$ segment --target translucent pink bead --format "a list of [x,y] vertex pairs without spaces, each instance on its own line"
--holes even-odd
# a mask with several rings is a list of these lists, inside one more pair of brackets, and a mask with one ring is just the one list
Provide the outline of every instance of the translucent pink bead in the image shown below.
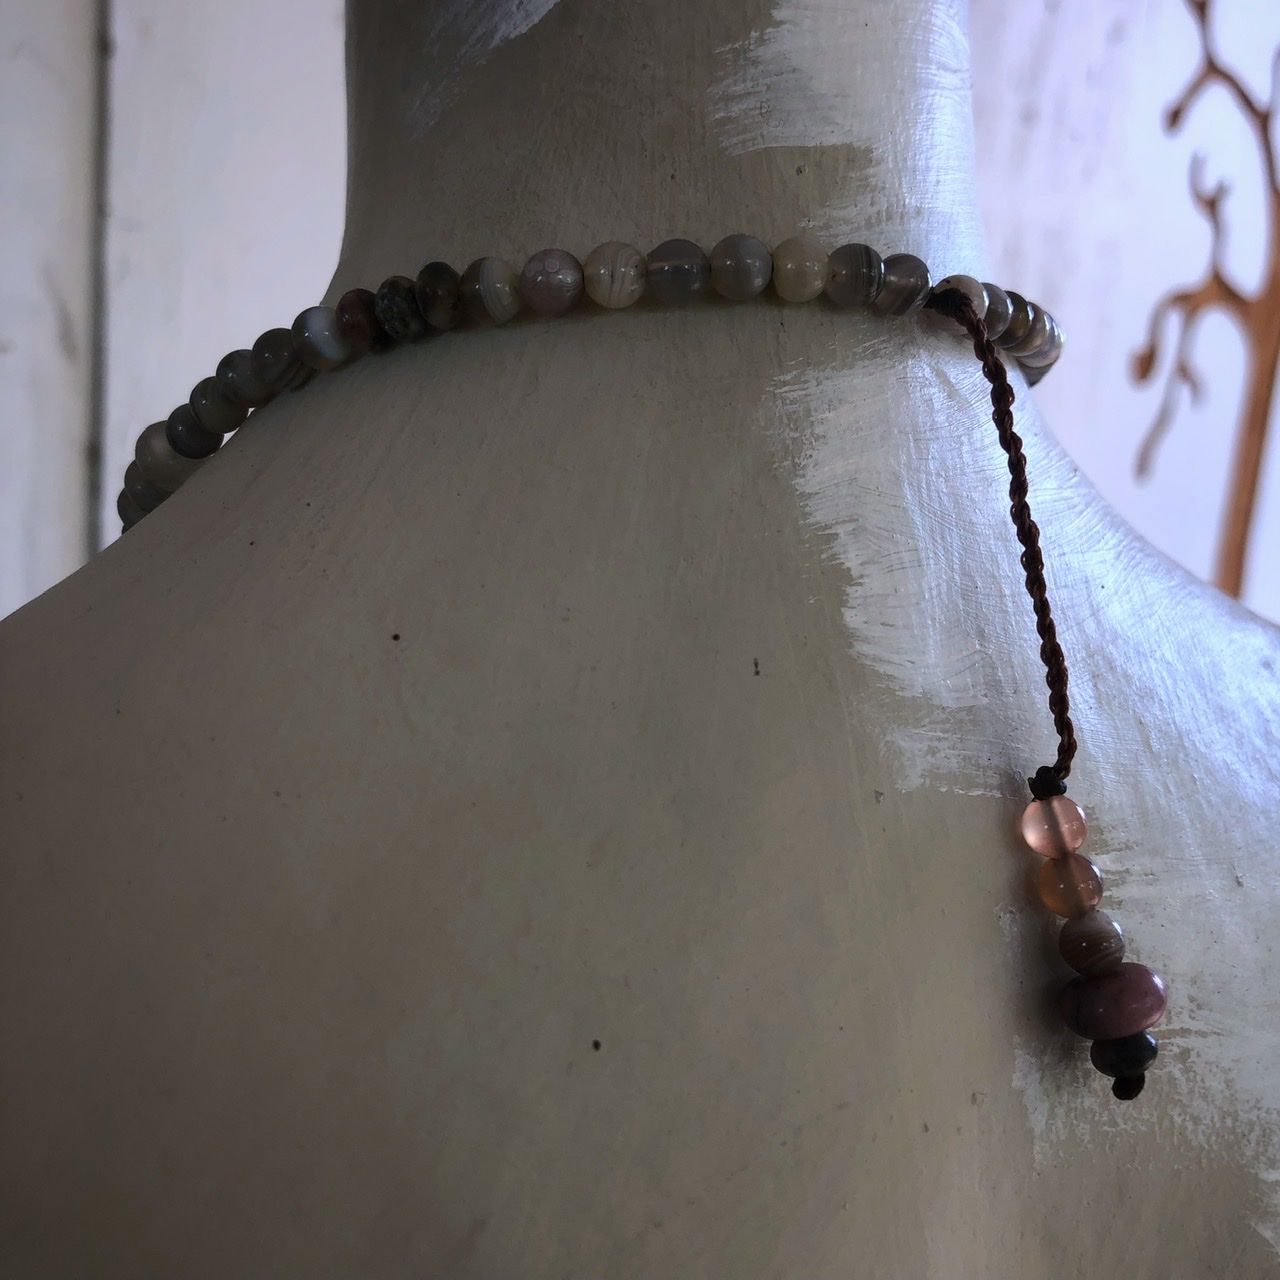
[[1041,866],[1038,878],[1039,895],[1045,906],[1059,916],[1071,918],[1084,916],[1095,909],[1102,897],[1103,881],[1098,869],[1089,859],[1078,853],[1069,853],[1059,858],[1047,859]]
[[1096,976],[1076,978],[1067,984],[1059,998],[1060,1012],[1068,1027],[1079,1035],[1094,1040],[1112,1040],[1136,1034],[1156,1024],[1163,1015],[1167,1005],[1167,987],[1160,976],[1142,964],[1125,962],[1112,972]]
[[1034,800],[1027,805],[1021,820],[1021,833],[1028,847],[1045,858],[1059,858],[1080,848],[1087,836],[1087,826],[1083,810],[1064,794],[1043,800]]

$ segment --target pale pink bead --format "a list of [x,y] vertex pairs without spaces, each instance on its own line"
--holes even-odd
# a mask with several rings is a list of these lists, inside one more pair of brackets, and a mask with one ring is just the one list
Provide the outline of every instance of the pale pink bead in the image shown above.
[[1064,794],[1041,800],[1034,800],[1027,805],[1021,820],[1021,834],[1028,847],[1045,858],[1060,858],[1079,849],[1088,835],[1084,812]]

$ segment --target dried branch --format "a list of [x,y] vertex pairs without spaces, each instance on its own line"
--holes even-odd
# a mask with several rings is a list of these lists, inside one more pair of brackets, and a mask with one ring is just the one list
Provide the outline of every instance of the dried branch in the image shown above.
[[1165,112],[1165,127],[1167,132],[1176,134],[1190,108],[1208,87],[1218,85],[1227,91],[1252,129],[1260,149],[1266,178],[1272,192],[1280,192],[1280,175],[1277,171],[1277,161],[1271,135],[1271,128],[1275,115],[1277,92],[1277,68],[1280,64],[1280,50],[1273,61],[1271,92],[1266,106],[1258,103],[1239,77],[1222,63],[1213,50],[1209,27],[1209,0],[1187,0],[1188,7],[1199,29],[1202,48],[1202,59],[1199,69],[1178,98]]

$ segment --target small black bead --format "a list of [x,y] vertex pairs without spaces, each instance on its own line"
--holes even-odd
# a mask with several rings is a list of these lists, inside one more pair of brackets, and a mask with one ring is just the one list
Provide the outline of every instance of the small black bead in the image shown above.
[[1145,1084],[1145,1074],[1118,1077],[1113,1081],[1112,1090],[1114,1096],[1120,1100],[1131,1100],[1137,1097],[1142,1091]]
[[194,459],[208,457],[220,447],[223,436],[209,431],[201,425],[189,404],[184,404],[177,407],[166,420],[165,437],[171,448],[181,456]]
[[1106,1075],[1116,1077],[1136,1076],[1146,1071],[1157,1056],[1158,1046],[1156,1039],[1148,1030],[1120,1038],[1094,1041],[1090,1052],[1091,1062],[1098,1071]]

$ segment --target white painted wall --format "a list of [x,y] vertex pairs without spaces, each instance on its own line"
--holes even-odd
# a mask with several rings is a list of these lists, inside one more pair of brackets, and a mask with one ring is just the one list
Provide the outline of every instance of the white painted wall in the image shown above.
[[77,567],[88,551],[87,506],[94,202],[96,45],[95,5],[89,0],[0,0],[3,72],[0,76],[0,343],[0,617],[8,613]]
[[[1148,481],[1133,473],[1137,447],[1158,401],[1159,384],[1138,389],[1129,376],[1128,357],[1144,338],[1150,306],[1166,288],[1198,277],[1208,236],[1185,191],[1191,152],[1211,153],[1210,175],[1231,180],[1229,263],[1246,284],[1259,269],[1262,241],[1256,155],[1241,122],[1221,93],[1207,95],[1179,139],[1161,133],[1161,114],[1194,70],[1198,47],[1184,6],[1172,0],[971,0],[979,167],[993,272],[1049,303],[1071,338],[1061,366],[1035,391],[1054,429],[1100,491],[1151,541],[1199,575],[1210,573],[1238,399],[1241,341],[1224,319],[1203,324],[1197,350],[1213,377],[1201,406],[1184,405]],[[106,364],[102,528],[115,536],[114,497],[138,431],[170,410],[221,356],[320,297],[337,256],[345,198],[342,0],[115,0],[106,238]],[[77,566],[86,545],[89,310],[92,233],[93,7],[87,0],[2,0],[7,73],[0,87],[6,251],[0,279],[0,613],[7,612]],[[1280,9],[1267,0],[1222,0],[1218,29],[1221,51],[1265,95],[1270,50],[1280,43]],[[1245,600],[1265,615],[1280,619],[1280,446],[1272,439]]]

